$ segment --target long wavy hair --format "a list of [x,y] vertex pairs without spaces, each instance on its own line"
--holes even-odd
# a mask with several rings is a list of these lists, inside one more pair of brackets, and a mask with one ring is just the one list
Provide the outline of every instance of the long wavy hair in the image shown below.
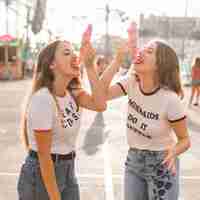
[[[55,58],[55,55],[58,45],[63,41],[57,40],[48,45],[39,53],[38,60],[36,67],[34,70],[33,78],[32,83],[32,88],[29,95],[28,94],[28,99],[26,100],[21,119],[21,134],[23,142],[27,150],[28,148],[29,150],[29,143],[27,131],[27,122],[26,117],[29,103],[31,98],[33,94],[42,88],[46,87],[49,91],[52,95],[53,94],[53,90],[54,74],[50,66],[53,62]],[[82,88],[81,87],[81,83],[79,78],[75,78],[71,80],[66,89],[70,92],[74,89]]]
[[179,61],[176,52],[167,44],[161,41],[155,41],[156,45],[157,43],[156,58],[156,64],[158,67],[158,80],[161,87],[168,88],[168,89],[173,91],[179,95],[183,95],[183,91],[181,86],[180,75],[180,70]]

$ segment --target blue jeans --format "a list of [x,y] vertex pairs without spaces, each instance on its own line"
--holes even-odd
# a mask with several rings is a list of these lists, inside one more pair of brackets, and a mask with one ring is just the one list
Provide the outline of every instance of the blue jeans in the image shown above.
[[125,174],[124,179],[125,183],[124,186],[124,190],[125,200],[178,200],[179,186],[179,159],[176,160],[176,175],[172,175],[171,171],[168,170],[165,166],[161,164],[163,160],[165,155],[165,151],[154,151],[142,150],[131,148],[128,153],[127,159],[125,163]]
[[[25,162],[22,166],[19,178],[17,187],[19,198],[19,200],[49,200],[48,194],[44,185],[43,180],[41,176],[40,168],[38,159],[34,158],[33,158],[28,155]],[[55,169],[56,179],[60,193],[61,193],[61,199],[64,200],[80,200],[79,192],[79,188],[76,177],[75,176],[74,164],[74,160],[59,160],[55,162],[54,163]]]

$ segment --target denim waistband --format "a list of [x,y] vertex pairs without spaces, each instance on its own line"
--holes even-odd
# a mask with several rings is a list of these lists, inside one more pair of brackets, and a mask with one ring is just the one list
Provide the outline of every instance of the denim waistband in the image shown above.
[[145,149],[141,149],[130,147],[129,150],[129,152],[133,152],[143,155],[147,155],[156,156],[162,154],[166,153],[165,152],[165,150],[155,151]]
[[[62,155],[63,154],[51,154],[51,157],[54,162],[56,162],[60,160],[71,160],[75,159],[76,155],[76,154],[74,151],[72,152],[71,153]],[[33,158],[38,159],[38,153],[36,151],[30,150],[29,151],[29,156]]]

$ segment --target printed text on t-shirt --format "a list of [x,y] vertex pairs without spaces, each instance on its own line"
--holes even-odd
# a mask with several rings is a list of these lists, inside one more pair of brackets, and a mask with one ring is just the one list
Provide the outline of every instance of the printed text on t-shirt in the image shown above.
[[72,103],[71,102],[69,103],[70,107],[71,108],[67,107],[65,108],[63,112],[62,110],[63,122],[62,121],[63,128],[68,128],[72,127],[75,122],[76,121],[80,119],[80,116],[78,112],[76,112],[74,107]]
[[137,104],[134,100],[130,99],[129,100],[128,102],[129,106],[130,106],[137,112],[143,116],[145,118],[155,120],[159,120],[159,114],[157,113],[155,113],[143,110],[140,105]]

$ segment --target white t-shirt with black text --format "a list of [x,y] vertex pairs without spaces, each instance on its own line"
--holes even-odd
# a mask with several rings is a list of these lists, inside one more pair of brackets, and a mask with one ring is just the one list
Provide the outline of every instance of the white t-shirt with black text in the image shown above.
[[37,146],[34,134],[34,131],[41,131],[45,133],[43,134],[48,134],[47,131],[52,130],[52,136],[51,153],[63,154],[67,154],[74,150],[75,150],[75,146],[76,140],[80,126],[81,114],[81,109],[77,110],[77,106],[75,101],[73,97],[69,94],[63,97],[56,97],[60,107],[62,115],[62,119],[63,123],[60,123],[60,118],[58,115],[57,109],[55,101],[53,97],[47,88],[42,88],[34,94],[31,98],[28,109],[27,114],[27,130],[29,139],[30,147],[33,150],[37,151]]
[[177,121],[185,119],[185,110],[183,105],[180,99],[176,93],[167,89],[161,88],[156,89],[153,93],[144,93],[140,87],[139,81],[136,81],[135,75],[129,73],[124,79],[118,82],[118,83],[121,88],[128,96],[128,108],[127,125],[127,139],[129,146],[133,148],[144,149],[155,151],[166,150],[167,148],[175,145],[177,141],[175,134],[170,124]]

